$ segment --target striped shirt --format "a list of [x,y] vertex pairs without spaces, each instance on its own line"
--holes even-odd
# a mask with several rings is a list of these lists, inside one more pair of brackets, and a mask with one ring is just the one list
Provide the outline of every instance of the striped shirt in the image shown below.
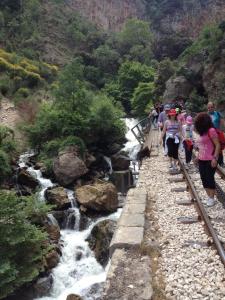
[[172,122],[169,120],[168,119],[165,123],[166,128],[166,132],[168,136],[173,137],[179,133],[180,129],[180,123],[178,121]]

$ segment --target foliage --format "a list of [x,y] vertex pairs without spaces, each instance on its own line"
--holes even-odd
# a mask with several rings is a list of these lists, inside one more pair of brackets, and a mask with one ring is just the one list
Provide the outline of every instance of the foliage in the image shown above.
[[46,213],[47,209],[44,204],[38,203],[36,199],[32,197],[17,197],[14,193],[2,191],[0,191],[0,242],[1,246],[0,251],[0,292],[0,300],[24,284],[33,280],[39,273],[42,268],[42,264],[43,256],[46,250],[45,242],[46,236],[38,227],[31,223],[31,219],[38,216],[39,218]]
[[190,112],[198,112],[205,111],[207,102],[208,102],[207,98],[204,97],[199,95],[198,94],[196,90],[194,90],[191,94],[188,101],[187,101],[185,105],[186,105],[186,109]]
[[116,38],[118,46],[117,45],[118,50],[122,56],[125,55],[130,59],[139,61],[145,63],[149,63],[152,56],[152,52],[151,47],[153,39],[153,36],[150,29],[149,23],[136,19],[129,19],[125,24],[121,31],[118,34]]
[[39,86],[44,84],[51,83],[55,78],[57,74],[57,67],[52,65],[35,61],[30,60],[12,53],[6,51],[0,48],[0,75],[3,74],[0,78],[0,90],[3,95],[7,94],[11,95],[15,94],[18,90],[17,96],[27,97],[29,93],[29,89],[33,89]]
[[139,83],[138,87],[135,89],[132,100],[132,109],[134,113],[135,116],[140,117],[145,117],[148,113],[147,108],[152,105],[154,97],[154,92],[155,86],[153,82],[149,82],[151,83]]
[[165,90],[167,80],[175,74],[176,68],[175,63],[173,62],[168,58],[159,62],[157,69],[155,83],[155,100],[156,100],[161,96],[162,96]]
[[136,87],[137,87],[140,82],[149,82],[154,81],[154,77],[155,73],[154,69],[146,65],[144,65],[138,62],[129,61],[125,61],[121,66],[118,73],[118,81],[120,86],[121,94],[121,101],[124,107],[126,112],[129,112],[131,109],[131,105],[130,100]]
[[91,127],[89,133],[88,139],[86,142],[88,145],[93,144],[99,148],[105,150],[109,150],[111,146],[114,142],[120,143],[124,138],[125,132],[124,124],[121,120],[122,114],[121,110],[114,105],[113,104],[110,99],[105,96],[106,95],[99,95],[95,96],[93,103],[91,107],[90,121]]
[[182,53],[181,58],[184,61],[193,57],[196,55],[202,54],[203,60],[212,59],[217,49],[219,41],[221,41],[223,37],[223,33],[221,29],[217,26],[213,25],[210,26],[206,26],[200,35],[199,39],[198,39],[189,47]]

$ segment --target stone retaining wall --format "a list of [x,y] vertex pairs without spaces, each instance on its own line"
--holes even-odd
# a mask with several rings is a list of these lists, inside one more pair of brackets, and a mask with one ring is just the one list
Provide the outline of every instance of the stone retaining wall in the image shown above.
[[145,189],[135,188],[129,190],[121,216],[118,222],[116,231],[111,242],[110,247],[111,264],[107,276],[103,298],[106,300],[124,300],[131,299],[148,300],[152,299],[152,295],[153,293],[151,283],[152,280],[151,275],[150,260],[148,256],[142,256],[141,251],[141,245],[144,237],[145,215],[147,200],[147,193]]

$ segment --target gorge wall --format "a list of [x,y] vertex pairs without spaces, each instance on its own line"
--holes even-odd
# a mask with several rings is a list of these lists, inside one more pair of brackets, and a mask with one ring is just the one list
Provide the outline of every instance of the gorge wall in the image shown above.
[[66,0],[65,2],[72,10],[79,11],[84,16],[106,30],[116,30],[120,29],[123,23],[129,18],[135,17],[143,19],[149,19],[156,30],[157,31],[165,34],[173,32],[187,35],[192,38],[195,38],[203,27],[208,23],[213,23],[221,21],[225,16],[225,2],[222,0],[165,0],[116,0],[95,0],[91,1],[87,0]]

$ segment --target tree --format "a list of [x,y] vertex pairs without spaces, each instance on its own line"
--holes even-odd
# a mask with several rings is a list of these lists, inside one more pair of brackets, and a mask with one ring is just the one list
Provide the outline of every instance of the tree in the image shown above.
[[116,46],[121,55],[126,57],[127,59],[139,61],[145,63],[149,63],[152,57],[152,50],[151,50],[153,39],[153,35],[150,29],[149,23],[136,19],[129,19],[125,24],[121,31],[117,35],[115,38]]
[[134,62],[126,61],[121,66],[118,73],[118,81],[120,86],[121,92],[121,101],[124,107],[126,112],[129,113],[131,109],[131,104],[130,102],[134,91],[140,82],[149,82],[154,81],[154,77],[155,73],[154,69],[146,65],[144,65],[138,62]]
[[45,244],[46,236],[38,227],[33,224],[31,220],[33,216],[41,215],[46,213],[47,209],[44,204],[38,204],[37,199],[29,197],[17,197],[13,192],[8,192],[0,191],[0,273],[0,299],[4,298],[15,290],[21,287],[22,285],[31,281],[38,275],[43,266],[43,262],[42,262],[45,251],[47,250]]
[[146,117],[148,113],[147,109],[152,105],[154,97],[154,92],[155,86],[153,82],[149,82],[151,83],[139,83],[138,87],[135,89],[132,100],[132,110],[137,117]]

